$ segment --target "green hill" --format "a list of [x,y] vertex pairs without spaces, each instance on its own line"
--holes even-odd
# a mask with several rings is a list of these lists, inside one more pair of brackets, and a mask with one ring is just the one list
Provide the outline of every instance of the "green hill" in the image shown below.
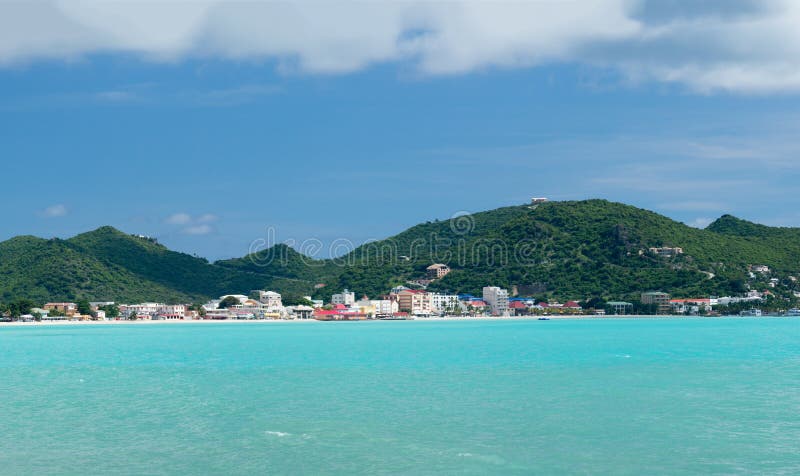
[[104,227],[79,235],[68,240],[19,237],[0,243],[0,300],[5,301],[21,297],[40,302],[51,300],[73,300],[82,298],[128,302],[146,301],[193,302],[228,293],[247,293],[253,289],[275,287],[298,293],[309,293],[313,287],[312,283],[236,270],[210,264],[207,260],[170,250],[150,239],[128,235],[110,227]]
[[[604,298],[635,299],[640,291],[663,290],[682,297],[737,294],[749,288],[764,290],[770,278],[779,278],[780,286],[774,291],[789,296],[796,286],[793,277],[800,275],[800,229],[767,227],[724,215],[703,231],[646,210],[601,199],[506,207],[447,220],[423,223],[382,241],[365,244],[345,256],[328,260],[314,260],[283,244],[241,258],[210,263],[204,259],[173,251],[149,239],[128,235],[108,226],[67,240],[19,237],[0,243],[0,301],[23,297],[38,301],[86,298],[94,300],[192,302],[229,293],[246,293],[252,289],[273,289],[291,297],[313,293],[328,300],[331,293],[346,287],[369,297],[387,293],[391,287],[424,278],[427,265],[445,262],[454,270],[446,277],[428,284],[431,290],[477,293],[487,284],[517,290],[520,294],[575,299]],[[754,264],[769,265],[772,274],[750,275],[748,267]],[[681,248],[682,253],[659,255],[649,250],[658,247]],[[326,285],[315,291],[317,282]]]
[[100,299],[141,300],[149,299],[187,301],[194,297],[193,293],[184,293],[155,282],[147,281],[124,267],[103,261],[78,249],[68,241],[56,239],[48,240],[31,237],[19,237],[0,243],[0,300],[7,302],[20,297],[28,298],[40,303],[50,300],[72,300],[84,297]]
[[[588,200],[576,202],[549,202],[534,208],[527,206],[510,207],[476,214],[471,217],[419,225],[389,239],[359,248],[345,259],[350,265],[332,279],[331,287],[346,287],[370,294],[384,292],[392,286],[423,276],[426,266],[436,262],[448,264],[453,270],[448,276],[431,284],[429,289],[476,293],[489,284],[562,298],[588,298],[594,296],[634,299],[640,291],[659,289],[681,296],[741,293],[750,279],[746,268],[752,264],[767,264],[783,277],[800,272],[800,234],[799,230],[764,227],[758,238],[693,228],[649,211],[603,200]],[[669,257],[660,257],[650,252],[649,247],[681,247],[684,253]],[[404,255],[411,259],[392,259]],[[753,282],[755,287],[766,283]]]

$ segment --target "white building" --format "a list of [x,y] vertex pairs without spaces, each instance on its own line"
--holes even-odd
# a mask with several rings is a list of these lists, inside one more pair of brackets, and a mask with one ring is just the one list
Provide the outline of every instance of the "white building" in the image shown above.
[[365,298],[355,302],[351,309],[355,309],[357,313],[364,314],[370,319],[374,319],[377,315],[377,311],[372,301]]
[[174,305],[165,305],[160,308],[158,312],[161,314],[174,315],[184,316],[186,312],[186,306],[181,304]]
[[383,316],[390,316],[398,312],[399,310],[398,302],[395,300],[390,300],[387,299],[383,300],[372,300],[370,301],[375,310],[376,315]]
[[313,317],[314,308],[310,306],[300,305],[295,306],[290,306],[285,309],[293,319],[312,319]]
[[142,316],[146,315],[151,316],[157,314],[161,308],[166,305],[162,303],[143,303],[137,304],[124,306],[120,306],[120,311],[126,314],[134,314],[138,316]]
[[435,313],[443,314],[449,311],[460,309],[458,295],[453,295],[436,293],[432,293],[431,295],[433,311]]
[[490,306],[492,314],[498,316],[508,315],[509,311],[508,305],[509,303],[508,299],[509,295],[507,290],[494,286],[483,287],[483,300]]
[[283,307],[282,302],[282,297],[279,293],[272,291],[257,291],[259,297],[259,301],[263,304],[269,309],[279,309]]
[[351,292],[345,288],[342,293],[332,295],[331,303],[334,305],[338,304],[342,304],[348,307],[352,306],[355,302],[355,297],[354,292]]

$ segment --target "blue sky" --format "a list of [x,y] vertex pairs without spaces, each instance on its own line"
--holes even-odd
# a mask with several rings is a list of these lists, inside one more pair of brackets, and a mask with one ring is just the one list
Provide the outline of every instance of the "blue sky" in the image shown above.
[[[794,64],[798,35],[779,30],[785,16],[799,11],[786,2],[725,2],[715,9],[696,11],[690,2],[667,2],[674,10],[646,2],[597,1],[587,6],[620,11],[597,16],[567,6],[555,13],[533,10],[528,21],[516,26],[507,12],[481,12],[487,24],[456,23],[424,8],[396,13],[391,7],[342,17],[351,35],[320,27],[305,36],[288,31],[264,38],[233,11],[227,24],[201,21],[180,10],[164,21],[163,32],[192,30],[186,37],[118,25],[98,4],[80,12],[55,3],[49,13],[4,5],[0,17],[33,27],[0,34],[0,155],[3,167],[0,240],[21,234],[65,237],[108,224],[129,232],[155,236],[171,248],[215,259],[244,255],[258,239],[297,240],[318,239],[327,245],[339,238],[357,242],[389,236],[419,222],[525,202],[533,195],[560,199],[605,198],[651,209],[698,227],[725,213],[773,225],[800,226],[798,179],[800,66]],[[743,49],[735,39],[758,31],[742,30],[760,22],[775,36]],[[544,33],[537,17],[552,22],[564,16],[573,30]],[[300,26],[308,33],[331,13],[304,13]],[[700,34],[691,27],[699,23],[708,38],[696,38],[695,48],[682,44]],[[153,12],[135,10],[130,23],[145,22]],[[37,27],[53,35],[34,41],[30,38]],[[287,10],[267,17],[298,17],[288,3]]]

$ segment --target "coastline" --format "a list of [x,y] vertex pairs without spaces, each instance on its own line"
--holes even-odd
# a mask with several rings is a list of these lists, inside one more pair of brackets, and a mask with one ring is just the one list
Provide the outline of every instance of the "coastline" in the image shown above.
[[758,317],[748,316],[686,316],[664,315],[569,315],[571,316],[510,316],[506,317],[492,316],[470,317],[460,316],[420,318],[409,320],[385,320],[374,319],[359,321],[320,321],[313,319],[276,320],[237,320],[233,319],[219,320],[205,320],[201,319],[189,320],[145,320],[65,321],[17,322],[0,322],[0,328],[7,327],[20,327],[25,328],[69,326],[101,326],[180,325],[250,324],[314,323],[339,322],[458,322],[537,321],[542,317],[547,317],[547,320],[614,320],[661,319],[666,320],[695,319],[709,320],[739,318],[749,320],[771,318],[783,318],[792,316],[766,315]]

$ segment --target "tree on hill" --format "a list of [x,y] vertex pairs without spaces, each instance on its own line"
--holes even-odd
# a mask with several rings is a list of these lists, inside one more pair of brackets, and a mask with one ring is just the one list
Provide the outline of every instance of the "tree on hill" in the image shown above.
[[303,305],[308,306],[313,306],[312,302],[304,297],[304,296],[297,293],[288,293],[282,296],[282,302],[284,305],[291,306]]
[[109,305],[101,306],[98,308],[106,313],[106,317],[111,319],[116,318],[120,316],[120,312],[119,307],[115,304],[111,304]]
[[204,308],[202,304],[196,303],[189,306],[188,310],[197,312],[200,317],[204,317],[207,313],[205,308]]
[[82,299],[77,301],[76,306],[77,304],[77,312],[81,315],[92,315],[94,314],[91,308],[90,302],[86,299]]
[[23,315],[30,314],[31,310],[36,304],[31,300],[22,298],[14,301],[7,306],[7,311],[14,319],[18,318]]

